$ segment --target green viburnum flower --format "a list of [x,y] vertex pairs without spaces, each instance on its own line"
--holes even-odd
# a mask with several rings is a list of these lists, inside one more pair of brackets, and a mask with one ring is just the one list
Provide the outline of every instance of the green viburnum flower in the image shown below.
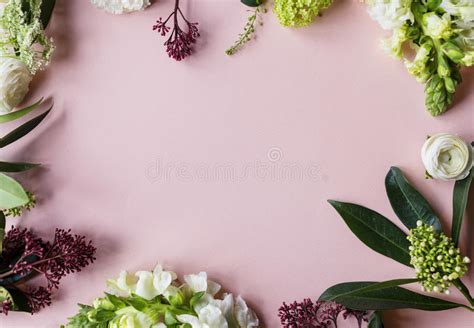
[[433,227],[418,221],[417,227],[410,230],[410,235],[407,237],[411,244],[409,248],[411,259],[411,263],[414,267],[416,271],[416,277],[421,280],[423,290],[430,292],[436,292],[449,294],[449,288],[454,280],[458,279],[465,275],[468,270],[467,264],[470,263],[470,259],[466,257],[462,258],[460,252],[451,239],[442,233],[436,233]]
[[27,66],[32,74],[34,74],[49,64],[51,55],[54,49],[53,43],[52,39],[46,36],[41,21],[41,8],[42,0],[8,0],[5,4],[5,0],[0,0],[0,5],[4,4],[3,10],[0,9],[0,48],[1,56],[6,57],[16,57],[24,62]]
[[282,25],[290,27],[301,27],[309,25],[316,17],[320,15],[321,11],[327,8],[332,4],[332,0],[275,0],[274,11]]

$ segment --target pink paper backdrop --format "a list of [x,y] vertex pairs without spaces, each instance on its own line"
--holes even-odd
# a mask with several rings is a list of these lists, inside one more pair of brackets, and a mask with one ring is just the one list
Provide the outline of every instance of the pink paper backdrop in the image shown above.
[[[364,204],[396,220],[385,196],[383,179],[391,164],[400,166],[433,204],[448,229],[452,183],[424,180],[419,151],[427,133],[453,132],[474,141],[474,71],[465,71],[454,109],[437,119],[424,112],[423,88],[405,71],[403,64],[386,56],[378,45],[385,32],[366,14],[364,5],[353,1],[338,1],[315,25],[297,30],[280,27],[272,13],[264,15],[265,25],[258,30],[258,39],[232,59],[223,53],[241,30],[248,14],[238,0],[182,1],[189,19],[199,21],[202,33],[194,56],[179,64],[167,58],[162,45],[164,40],[150,29],[157,17],[170,13],[173,1],[158,1],[145,12],[115,17],[94,8],[88,1],[59,1],[50,30],[58,48],[49,69],[36,78],[31,100],[43,95],[53,98],[55,105],[52,115],[30,136],[2,155],[6,158],[45,162],[45,166],[24,177],[25,185],[39,196],[39,206],[34,212],[8,223],[30,226],[44,236],[51,236],[54,227],[70,227],[93,238],[99,250],[97,262],[79,274],[64,278],[61,290],[54,295],[54,305],[35,316],[15,313],[1,319],[1,327],[57,327],[77,311],[76,302],[88,303],[101,294],[106,279],[123,270],[151,269],[158,261],[181,275],[204,270],[229,290],[244,295],[267,327],[279,327],[277,310],[281,303],[315,296],[334,283],[356,280],[379,280],[413,276],[413,271],[369,250],[355,238],[326,200],[332,198]],[[394,311],[386,314],[388,328],[423,327],[474,327],[473,314],[462,309],[445,312]],[[474,258],[472,243],[462,249]],[[472,241],[473,225],[464,226]],[[473,287],[473,269],[466,282]],[[462,301],[457,292],[450,298]]]

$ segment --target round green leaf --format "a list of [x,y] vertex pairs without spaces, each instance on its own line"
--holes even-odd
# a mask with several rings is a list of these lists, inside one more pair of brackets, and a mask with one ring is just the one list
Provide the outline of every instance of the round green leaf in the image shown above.
[[0,210],[9,209],[17,207],[24,205],[28,203],[29,199],[26,193],[20,184],[16,181],[10,177],[4,174],[0,173]]

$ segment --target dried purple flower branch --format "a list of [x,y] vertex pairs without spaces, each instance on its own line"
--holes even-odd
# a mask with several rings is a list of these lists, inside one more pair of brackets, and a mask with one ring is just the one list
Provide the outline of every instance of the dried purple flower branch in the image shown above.
[[[36,237],[31,231],[12,227],[5,237],[3,250],[0,257],[0,263],[8,263],[10,269],[0,274],[0,286],[13,288],[21,292],[27,299],[31,312],[34,313],[51,304],[51,291],[58,288],[61,278],[71,273],[78,272],[83,268],[94,262],[96,249],[90,241],[86,241],[84,236],[72,235],[70,230],[56,229],[55,236],[53,242],[45,242],[41,239]],[[26,291],[19,289],[14,282],[8,282],[12,277],[15,282],[23,280],[32,274],[41,273],[46,279],[48,283],[46,287],[31,288]],[[3,302],[0,312],[6,314],[12,307],[11,302]]]
[[283,303],[279,310],[279,315],[281,322],[282,328],[328,328],[333,327],[337,328],[337,319],[342,312],[344,320],[350,317],[355,317],[357,320],[359,328],[361,327],[363,321],[368,321],[367,312],[363,311],[350,310],[339,304],[332,302],[322,302],[318,301],[314,303],[309,299],[304,299],[303,302],[294,302],[290,304]]
[[[192,54],[192,45],[200,35],[197,27],[198,23],[192,23],[187,20],[183,14],[179,6],[179,0],[175,0],[175,7],[173,12],[169,15],[165,21],[160,17],[152,28],[163,36],[165,36],[170,31],[170,27],[166,25],[172,17],[173,19],[173,28],[168,39],[164,44],[166,47],[166,51],[170,58],[174,58],[175,60],[180,61]],[[187,32],[184,32],[179,25],[180,16],[187,26]]]

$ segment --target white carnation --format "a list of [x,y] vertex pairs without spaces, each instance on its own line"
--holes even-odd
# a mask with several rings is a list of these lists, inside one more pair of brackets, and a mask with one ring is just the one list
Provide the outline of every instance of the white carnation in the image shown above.
[[32,79],[32,77],[26,65],[20,60],[13,58],[0,58],[0,112],[9,112],[22,102],[29,90],[29,85]]
[[406,21],[412,21],[413,23],[414,17],[411,11],[411,0],[368,0],[368,12],[372,19],[376,20],[380,24],[383,29],[390,30],[402,27]]
[[128,13],[136,11],[143,10],[150,5],[150,0],[91,0],[91,3],[97,7],[106,11],[113,14],[119,14]]

